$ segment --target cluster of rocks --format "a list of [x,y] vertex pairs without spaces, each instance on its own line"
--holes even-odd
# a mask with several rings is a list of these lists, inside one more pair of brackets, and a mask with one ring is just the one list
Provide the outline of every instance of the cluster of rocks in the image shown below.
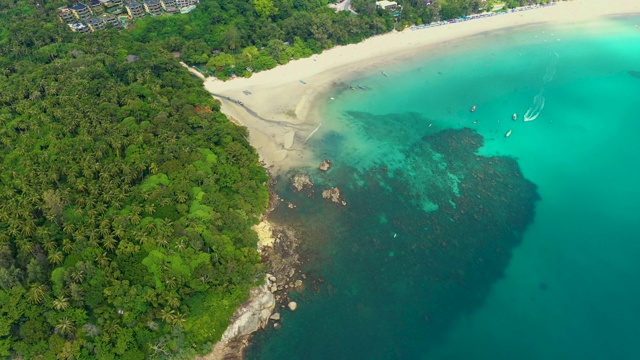
[[340,190],[337,187],[333,187],[322,192],[322,197],[325,199],[329,199],[331,202],[345,206],[347,205],[346,201],[341,196]]
[[[277,303],[281,303],[280,307],[283,309],[287,308],[291,311],[295,311],[298,307],[297,302],[291,300],[288,296],[288,290],[296,290],[301,291],[304,287],[303,281],[299,279],[291,283],[283,285],[283,282],[278,282],[278,279],[272,275],[267,275],[268,280],[266,285],[270,287],[270,291],[274,294]],[[268,318],[274,322],[273,327],[276,329],[280,328],[281,313],[277,312],[272,313]]]
[[311,188],[314,184],[311,178],[308,174],[301,173],[297,173],[292,179],[292,183],[293,187],[296,191],[301,191],[306,188]]

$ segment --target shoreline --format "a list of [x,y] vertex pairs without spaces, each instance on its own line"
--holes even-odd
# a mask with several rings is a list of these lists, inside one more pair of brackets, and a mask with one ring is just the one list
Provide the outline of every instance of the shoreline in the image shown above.
[[[437,47],[448,47],[478,36],[486,36],[515,27],[543,24],[572,25],[591,20],[606,19],[610,17],[640,15],[640,3],[635,0],[613,0],[602,9],[599,0],[573,0],[531,10],[429,28],[388,33],[370,38],[360,43],[332,48],[312,57],[293,61],[270,70],[254,74],[251,78],[237,78],[224,82],[211,77],[204,80],[204,87],[222,103],[221,110],[234,123],[249,128],[249,141],[257,150],[263,165],[272,179],[292,168],[299,166],[318,166],[319,159],[308,159],[304,143],[322,123],[319,111],[329,91],[375,69],[391,73],[394,65]],[[262,216],[266,220],[258,228],[262,245],[274,251],[273,242],[279,235],[271,229],[279,225],[268,221],[270,209]],[[251,333],[233,341],[223,340],[215,346],[228,346],[225,350],[236,356],[242,356],[243,351],[249,344]],[[226,358],[222,353],[215,351],[202,359],[217,359]],[[270,199],[269,208],[275,207],[274,199]],[[251,91],[250,95],[243,94],[245,90]],[[268,271],[273,274],[273,265]],[[267,319],[264,326],[271,321]]]
[[[296,60],[267,71],[256,73],[250,78],[236,78],[224,82],[213,77],[205,78],[204,87],[222,103],[221,111],[249,129],[249,141],[257,150],[263,164],[274,174],[279,174],[293,167],[311,164],[305,157],[304,141],[322,122],[318,113],[323,95],[336,86],[373,69],[388,71],[396,64],[437,47],[447,47],[467,39],[517,27],[547,23],[561,25],[568,25],[616,16],[640,15],[640,2],[632,0],[610,0],[605,6],[599,0],[573,0],[533,9],[427,28],[412,30],[408,28],[401,32],[394,31],[367,39],[360,43],[335,47],[313,57]],[[242,93],[247,90],[251,91],[249,95]]]

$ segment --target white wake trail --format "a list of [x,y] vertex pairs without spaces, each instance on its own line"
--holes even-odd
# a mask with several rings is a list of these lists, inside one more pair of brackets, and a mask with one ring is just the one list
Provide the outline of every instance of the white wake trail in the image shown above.
[[559,58],[558,54],[554,52],[551,60],[549,64],[543,77],[543,83],[538,93],[534,98],[531,106],[524,115],[524,122],[532,121],[538,118],[544,107],[545,103],[545,99],[544,95],[545,86],[553,80],[556,71],[557,63]]

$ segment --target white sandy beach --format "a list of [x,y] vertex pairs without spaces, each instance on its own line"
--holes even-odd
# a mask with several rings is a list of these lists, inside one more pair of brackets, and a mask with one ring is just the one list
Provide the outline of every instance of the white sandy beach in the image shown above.
[[[314,110],[318,97],[336,83],[345,81],[363,71],[374,69],[390,69],[393,63],[474,35],[508,28],[548,22],[567,24],[582,22],[608,16],[640,14],[640,0],[573,0],[546,7],[412,31],[393,32],[368,39],[358,44],[337,47],[312,57],[291,62],[268,71],[257,73],[250,78],[238,78],[224,82],[211,77],[204,81],[205,88],[222,101],[222,112],[250,130],[250,142],[257,148],[263,162],[276,172],[297,164],[301,158],[304,141],[321,122]],[[252,91],[250,95],[243,94],[244,90]],[[245,106],[240,106],[236,101],[241,101]]]

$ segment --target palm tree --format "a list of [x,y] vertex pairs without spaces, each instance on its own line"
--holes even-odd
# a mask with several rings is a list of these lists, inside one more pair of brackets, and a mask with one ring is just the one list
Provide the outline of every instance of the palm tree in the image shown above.
[[54,300],[52,304],[54,309],[59,311],[63,311],[68,309],[69,305],[68,299],[64,297],[62,295],[60,296]]
[[160,311],[160,318],[164,321],[168,323],[171,322],[171,321],[175,315],[175,310],[169,309],[170,308],[165,308]]
[[70,334],[75,328],[75,326],[71,320],[68,317],[64,317],[66,318],[61,319],[55,327],[55,330],[61,334],[66,335],[66,334]]
[[48,239],[44,241],[42,245],[43,245],[43,249],[47,251],[49,253],[53,252],[56,248],[57,246],[56,242],[52,239]]
[[177,280],[175,276],[167,276],[162,279],[163,283],[168,287],[166,288],[172,289],[176,287],[178,285]]
[[151,214],[155,213],[155,206],[152,204],[147,204],[145,207],[145,212],[151,215]]
[[70,276],[72,280],[76,283],[80,283],[84,280],[85,276],[84,272],[81,270],[75,270],[77,271],[73,271]]
[[64,260],[64,256],[62,252],[60,251],[57,251],[50,253],[47,259],[48,259],[49,262],[54,265],[58,265],[62,263]]
[[125,233],[125,228],[121,225],[123,224],[118,223],[115,227],[113,233],[114,235],[120,239],[124,238],[126,231]]
[[186,319],[184,315],[178,312],[177,312],[173,318],[171,320],[171,325],[177,327],[183,327],[186,322]]
[[100,267],[106,267],[109,263],[112,260],[107,256],[107,252],[103,252],[96,257],[96,261]]
[[45,286],[43,284],[35,283],[34,283],[30,288],[27,294],[29,301],[35,304],[40,304],[45,299],[45,295],[47,290]]
[[180,204],[185,203],[188,199],[188,195],[182,192],[178,194],[177,195],[177,199]]
[[173,293],[171,293],[167,295],[166,300],[168,306],[174,309],[176,309],[179,307],[181,303],[179,298],[177,294]]
[[103,237],[102,243],[104,248],[111,251],[111,250],[115,249],[117,242],[112,236],[108,236],[104,238]]
[[183,251],[186,247],[186,245],[183,239],[181,239],[175,246],[178,251]]
[[112,336],[118,333],[121,329],[121,328],[117,322],[118,321],[112,320],[114,321],[109,321],[106,325],[105,323],[104,329],[105,333]]
[[66,253],[68,254],[72,252],[73,250],[73,244],[70,239],[63,239],[62,246],[62,250]]

